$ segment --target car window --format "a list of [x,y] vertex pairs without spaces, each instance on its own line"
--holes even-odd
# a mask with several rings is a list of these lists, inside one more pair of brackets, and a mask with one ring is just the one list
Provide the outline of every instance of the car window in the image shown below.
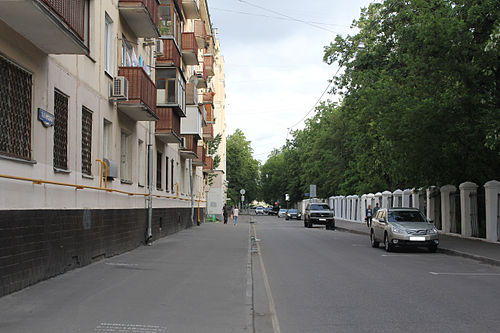
[[288,210],[289,213],[297,213],[297,210],[293,209]]
[[328,205],[324,204],[312,204],[310,208],[312,210],[328,210],[330,209]]
[[389,211],[388,216],[388,221],[391,222],[426,222],[425,218],[423,216],[420,211]]

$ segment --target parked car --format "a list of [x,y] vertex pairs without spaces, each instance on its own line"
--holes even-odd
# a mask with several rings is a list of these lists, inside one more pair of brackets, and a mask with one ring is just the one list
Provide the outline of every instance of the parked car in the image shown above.
[[264,215],[264,208],[261,206],[257,206],[255,209],[256,216],[257,215]]
[[272,209],[272,207],[265,207],[264,209],[264,213],[268,215],[271,215],[270,212]]
[[295,219],[300,220],[301,218],[301,213],[296,209],[289,209],[286,214],[286,220]]
[[425,247],[431,252],[436,252],[439,243],[438,232],[434,225],[417,209],[413,208],[393,208],[389,209],[379,209],[372,221],[370,231],[371,246],[377,248],[382,241],[385,249],[388,253],[397,247]]
[[308,228],[312,228],[314,224],[325,225],[327,230],[335,230],[335,225],[334,214],[327,203],[308,203],[305,209],[304,218],[304,227]]
[[278,218],[281,217],[286,216],[287,210],[288,209],[279,209],[278,214],[277,213]]

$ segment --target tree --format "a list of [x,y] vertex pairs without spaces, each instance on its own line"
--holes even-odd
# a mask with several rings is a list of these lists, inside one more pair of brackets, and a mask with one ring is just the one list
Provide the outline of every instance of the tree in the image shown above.
[[228,198],[230,198],[233,204],[237,204],[240,200],[240,190],[245,189],[246,193],[245,198],[248,202],[257,199],[259,192],[259,161],[252,159],[252,149],[249,141],[247,141],[243,132],[239,128],[232,135],[227,136],[227,143],[226,147],[227,151],[227,179],[229,184],[228,187]]

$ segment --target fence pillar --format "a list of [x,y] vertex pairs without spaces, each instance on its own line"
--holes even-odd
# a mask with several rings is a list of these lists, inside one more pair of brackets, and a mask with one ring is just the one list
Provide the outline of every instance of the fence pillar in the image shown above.
[[403,191],[399,189],[398,189],[393,192],[393,198],[392,207],[402,207],[403,205],[402,199],[403,195]]
[[336,204],[335,215],[337,218],[341,218],[341,196],[336,196],[335,201]]
[[484,185],[485,189],[486,216],[486,239],[490,241],[500,242],[500,181],[493,180],[488,182]]
[[358,221],[359,217],[358,210],[359,212],[359,198],[357,195],[353,195],[352,198],[352,211],[351,220]]
[[360,206],[361,212],[360,217],[361,221],[365,221],[364,220],[366,216],[367,200],[367,195],[365,194],[364,193],[361,197],[361,202]]
[[457,188],[452,185],[446,185],[440,188],[441,196],[441,215],[442,231],[446,233],[451,233],[451,223],[454,223],[454,221],[451,221],[451,209],[455,209],[451,207],[450,194],[456,192]]
[[[411,196],[412,198],[412,190],[410,189],[406,189],[403,191],[402,198],[402,207],[409,208],[409,207],[413,207],[413,198],[410,199]],[[410,202],[411,200],[411,204],[410,206]]]
[[382,193],[382,208],[392,208],[390,207],[389,206],[389,199],[392,194],[390,191],[385,191],[383,192]]
[[374,194],[374,205],[376,206],[377,202],[379,205],[379,209],[382,205],[382,193],[378,192]]
[[[476,227],[478,227],[477,202],[477,196],[474,197],[476,201],[474,204],[471,200],[471,194],[477,193],[478,186],[474,183],[470,182],[465,182],[459,185],[460,192],[461,210],[461,235],[469,238],[473,234],[472,230],[473,226],[472,215],[472,206],[475,205],[476,211],[475,219]],[[478,229],[475,233],[479,234]]]
[[411,206],[414,208],[420,209],[420,194],[422,190],[421,188],[419,189],[415,189],[415,188],[411,190],[412,202],[413,205]]

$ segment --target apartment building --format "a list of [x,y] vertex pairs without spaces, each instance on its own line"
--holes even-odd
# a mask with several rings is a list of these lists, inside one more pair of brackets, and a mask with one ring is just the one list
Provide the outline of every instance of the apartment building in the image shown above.
[[213,45],[212,35],[198,36],[195,27],[202,22],[206,32],[212,29],[206,1],[154,0],[21,0],[17,1],[0,1],[0,113],[4,119],[0,124],[0,221],[2,246],[0,250],[0,296],[79,266],[124,252],[202,221],[206,212],[206,197],[207,157],[205,151],[209,137],[203,135],[207,120],[205,95],[214,97],[208,73],[203,87],[205,56]]

